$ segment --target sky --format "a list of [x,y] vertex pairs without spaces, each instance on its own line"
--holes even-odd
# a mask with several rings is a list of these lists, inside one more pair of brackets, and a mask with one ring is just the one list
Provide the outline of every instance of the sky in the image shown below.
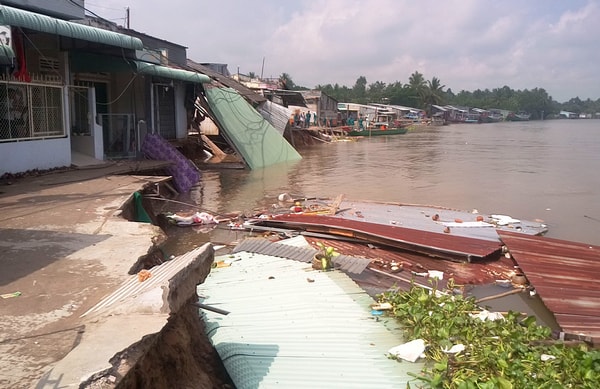
[[85,8],[97,15],[120,25],[125,25],[126,7],[129,7],[131,29],[188,47],[188,58],[197,62],[226,63],[231,73],[254,73],[265,78],[276,78],[286,72],[296,85],[310,88],[328,84],[352,87],[360,76],[365,76],[368,85],[380,81],[387,84],[396,82],[407,83],[411,74],[418,70],[428,81],[435,77],[454,92],[500,88],[506,85],[515,90],[542,88],[556,101],[563,102],[575,97],[597,100],[600,96],[600,0],[506,0],[498,1],[476,0],[411,1],[399,0],[162,0],[85,0]]

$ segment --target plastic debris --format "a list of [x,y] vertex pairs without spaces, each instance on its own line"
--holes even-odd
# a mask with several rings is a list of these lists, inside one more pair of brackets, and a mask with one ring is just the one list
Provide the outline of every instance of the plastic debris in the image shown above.
[[218,224],[218,220],[212,215],[208,213],[204,212],[197,212],[190,216],[183,216],[175,214],[167,215],[168,219],[178,225],[187,225],[210,224]]
[[454,345],[450,348],[442,348],[442,351],[447,354],[457,354],[465,350],[465,346],[462,344],[458,344]]
[[16,291],[16,292],[4,294],[0,295],[0,297],[2,297],[4,299],[10,298],[17,297],[21,296],[23,294],[19,291]]
[[444,276],[444,274],[442,271],[430,270],[428,272],[428,277],[431,278],[441,280],[443,280]]
[[300,202],[296,202],[289,210],[295,213],[301,213],[303,212],[303,208]]
[[423,339],[416,339],[401,345],[392,348],[388,350],[388,353],[398,358],[411,362],[416,362],[417,359],[422,356],[425,350],[425,343]]
[[282,202],[293,202],[293,200],[292,196],[287,193],[283,193],[278,196],[278,200]]
[[144,269],[137,273],[139,283],[140,282],[143,282],[151,277],[152,275],[148,270]]
[[520,223],[520,220],[512,218],[511,216],[505,215],[491,215],[491,217],[495,222],[498,225],[502,226],[510,224],[519,223]]
[[540,357],[540,359],[544,362],[549,361],[547,360],[552,360],[556,359],[556,357],[552,355],[544,354],[543,353]]
[[471,317],[475,318],[479,318],[482,321],[491,320],[489,321],[504,320],[504,316],[499,312],[492,312],[485,310],[482,311],[476,314],[471,314]]
[[232,230],[244,230],[245,228],[244,224],[242,223],[229,222],[227,226]]
[[383,303],[378,303],[374,304],[371,306],[373,310],[377,310],[380,311],[385,310],[389,310],[393,308],[392,304],[387,302]]

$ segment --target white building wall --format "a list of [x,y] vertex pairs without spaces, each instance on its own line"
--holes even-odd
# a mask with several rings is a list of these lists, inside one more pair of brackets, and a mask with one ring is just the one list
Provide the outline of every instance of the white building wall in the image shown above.
[[68,137],[55,139],[0,143],[0,175],[8,172],[13,173],[23,172],[34,169],[48,169],[67,166],[71,166],[71,158],[70,141]]

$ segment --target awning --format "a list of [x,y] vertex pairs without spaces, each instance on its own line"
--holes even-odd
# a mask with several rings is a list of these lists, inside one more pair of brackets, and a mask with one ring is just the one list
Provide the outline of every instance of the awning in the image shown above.
[[25,28],[37,31],[93,42],[134,50],[143,50],[143,42],[138,38],[102,29],[58,19],[44,15],[6,6],[0,6],[0,25],[7,25]]
[[208,76],[195,72],[163,66],[148,63],[137,61],[133,61],[138,72],[142,74],[150,75],[160,77],[194,83],[206,83],[210,82],[210,78]]
[[14,62],[15,56],[14,52],[10,46],[0,44],[0,66],[14,65]]

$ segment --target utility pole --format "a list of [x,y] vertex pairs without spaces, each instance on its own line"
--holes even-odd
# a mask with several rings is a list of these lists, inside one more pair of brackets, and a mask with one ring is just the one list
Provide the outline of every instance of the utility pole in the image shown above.
[[130,8],[128,7],[126,7],[126,28],[129,29],[130,29]]

